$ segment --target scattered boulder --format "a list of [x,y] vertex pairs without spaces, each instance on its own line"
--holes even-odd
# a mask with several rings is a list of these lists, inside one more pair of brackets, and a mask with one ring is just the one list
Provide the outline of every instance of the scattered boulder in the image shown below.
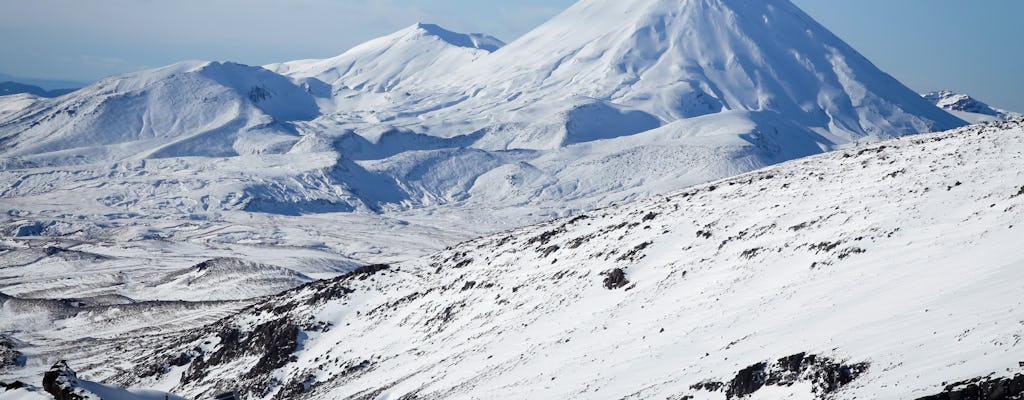
[[618,289],[624,287],[629,284],[629,281],[627,280],[625,272],[620,268],[616,268],[612,270],[602,273],[605,277],[603,282],[605,289],[613,290]]
[[727,383],[706,380],[691,386],[691,390],[710,392],[719,392],[724,391],[727,399],[738,399],[747,397],[768,386],[791,386],[799,382],[811,382],[811,398],[822,400],[831,398],[834,393],[852,382],[868,370],[870,365],[866,363],[844,364],[830,358],[800,353],[777,360],[772,363],[761,362],[742,369]]
[[91,393],[80,387],[77,375],[69,366],[66,361],[62,360],[53,365],[44,375],[42,383],[43,389],[54,397],[55,400],[90,400],[99,398]]

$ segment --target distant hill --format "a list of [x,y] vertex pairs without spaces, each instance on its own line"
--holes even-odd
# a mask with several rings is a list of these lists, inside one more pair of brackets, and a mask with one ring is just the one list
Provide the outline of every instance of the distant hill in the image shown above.
[[5,82],[0,82],[0,96],[26,93],[41,97],[51,98],[61,96],[73,92],[79,88],[57,89],[47,90],[38,86],[31,85],[10,81]]
[[1002,121],[1024,117],[1024,115],[991,106],[966,94],[958,93],[946,90],[923,94],[922,96],[937,106],[966,121],[973,123],[998,121]]
[[54,79],[43,79],[12,75],[0,72],[0,82],[16,82],[28,85],[40,87],[45,90],[53,90],[71,88],[81,88],[89,85],[93,82],[85,81],[62,80]]

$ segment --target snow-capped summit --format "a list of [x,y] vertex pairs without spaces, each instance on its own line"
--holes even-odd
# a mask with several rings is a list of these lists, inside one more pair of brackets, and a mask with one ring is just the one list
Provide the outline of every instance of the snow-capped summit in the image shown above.
[[1017,113],[993,107],[966,94],[958,93],[947,90],[925,93],[923,97],[939,107],[947,111],[960,118],[973,123],[982,122],[999,121],[1024,117],[1024,115]]
[[403,83],[416,82],[434,78],[502,47],[504,43],[498,39],[485,34],[465,34],[453,32],[436,25],[418,23],[390,35],[372,40],[335,57],[322,60],[304,60],[268,65],[264,68],[295,78],[315,78],[336,88],[375,92],[388,91]]
[[[570,113],[578,106],[598,103],[618,109],[623,118],[637,119],[621,110],[635,108],[665,123],[725,111],[771,112],[823,136],[818,140],[825,147],[867,136],[887,137],[953,128],[964,123],[945,114],[877,67],[787,0],[583,0],[548,22],[478,63],[466,65],[443,84],[473,94],[463,107],[521,118],[527,109],[537,113],[553,109]],[[556,119],[569,125],[578,120],[571,115]],[[602,118],[615,119],[615,112],[602,113]],[[592,118],[594,113],[582,113],[582,119]],[[571,138],[558,144],[575,143]],[[496,107],[507,113],[492,112]]]

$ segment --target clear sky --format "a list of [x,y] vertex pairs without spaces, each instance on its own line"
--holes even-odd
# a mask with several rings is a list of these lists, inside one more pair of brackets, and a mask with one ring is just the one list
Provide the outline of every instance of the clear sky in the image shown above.
[[[111,74],[168,64],[185,59],[225,60],[257,65],[294,59],[331,57],[358,43],[394,31],[417,22],[433,22],[455,31],[489,33],[509,42],[572,4],[573,0],[180,0],[0,0],[0,72],[19,76],[87,81]],[[918,91],[947,88],[971,94],[1000,107],[1024,112],[1024,25],[1018,21],[1024,13],[1024,0],[792,0],[888,72]]]

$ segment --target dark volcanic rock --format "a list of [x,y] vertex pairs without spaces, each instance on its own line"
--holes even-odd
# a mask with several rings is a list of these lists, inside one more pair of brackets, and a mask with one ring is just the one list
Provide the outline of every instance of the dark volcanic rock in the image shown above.
[[190,382],[205,379],[211,366],[223,365],[244,357],[256,356],[260,359],[253,368],[247,371],[238,371],[239,377],[243,379],[252,379],[267,375],[288,363],[291,356],[298,347],[299,327],[285,318],[281,318],[258,325],[251,331],[246,332],[234,327],[226,326],[219,332],[220,344],[219,348],[202,359],[196,360],[183,375],[183,382]]
[[726,391],[726,395],[729,399],[745,397],[759,390],[765,385],[767,378],[767,371],[768,365],[765,363],[759,363],[740,370],[727,387]]
[[24,383],[20,381],[13,381],[15,382],[8,383],[0,382],[0,388],[3,388],[3,391],[14,390],[15,390],[26,387],[28,386]]
[[1024,400],[1024,375],[1017,375],[1012,378],[1001,378],[981,377],[948,385],[942,393],[920,398],[917,400]]
[[602,274],[606,277],[603,281],[604,287],[610,290],[618,289],[623,287],[629,284],[624,271],[619,268],[617,268]]
[[757,363],[741,370],[727,384],[708,380],[691,386],[692,390],[715,392],[725,391],[727,399],[738,399],[747,397],[768,386],[791,386],[799,382],[810,382],[814,399],[828,399],[833,394],[856,379],[868,369],[869,363],[844,364],[829,358],[801,353],[779,359],[772,363]]
[[43,389],[57,400],[82,400],[86,399],[78,385],[78,379],[76,374],[68,365],[66,361],[60,361],[54,365],[44,375],[42,383]]

